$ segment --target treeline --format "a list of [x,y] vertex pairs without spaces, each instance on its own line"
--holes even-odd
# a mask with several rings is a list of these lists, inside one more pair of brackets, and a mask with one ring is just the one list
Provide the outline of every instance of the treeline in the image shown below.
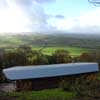
[[38,65],[53,64],[67,63],[78,62],[96,62],[100,63],[100,54],[99,52],[91,53],[93,52],[88,53],[84,53],[79,56],[75,57],[72,57],[69,53],[68,51],[61,49],[55,51],[51,56],[49,55],[45,55],[39,50],[31,50],[33,49],[29,46],[21,46],[16,49],[12,51],[6,51],[3,49],[0,50],[0,82],[6,81],[5,80],[5,79],[2,72],[2,69],[11,67],[16,66],[21,66],[34,65]]

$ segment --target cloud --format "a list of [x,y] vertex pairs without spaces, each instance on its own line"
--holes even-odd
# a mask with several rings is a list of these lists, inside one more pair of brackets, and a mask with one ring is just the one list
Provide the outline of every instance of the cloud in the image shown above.
[[63,14],[51,15],[53,14],[47,15],[45,12],[41,3],[54,2],[57,0],[0,0],[0,32],[48,32],[52,33],[54,31],[64,31],[68,32],[89,33],[99,33],[100,31],[100,8],[94,8],[94,10],[87,12],[80,16],[70,18],[66,18]]
[[95,8],[95,9],[89,12],[87,12],[84,14],[78,17],[70,18],[66,18],[62,20],[57,20],[54,26],[56,26],[58,30],[62,30],[70,32],[74,32],[77,33],[75,32],[82,33],[100,33],[100,8]]
[[50,19],[64,19],[65,17],[65,16],[61,14],[54,15],[50,14],[52,15],[47,15],[47,18]]
[[[36,31],[41,32],[50,31],[53,27],[49,25],[48,24],[47,19],[48,21],[48,18],[40,4],[38,3],[40,1],[36,2],[34,1],[36,0],[0,0],[0,32],[38,32]],[[44,2],[45,2],[45,0],[41,0]],[[47,0],[48,2],[50,1],[48,0]]]
[[58,15],[56,15],[55,18],[62,19],[66,18],[62,15],[60,14]]
[[49,2],[55,2],[57,0],[33,0],[39,3],[49,3],[47,2],[51,3]]

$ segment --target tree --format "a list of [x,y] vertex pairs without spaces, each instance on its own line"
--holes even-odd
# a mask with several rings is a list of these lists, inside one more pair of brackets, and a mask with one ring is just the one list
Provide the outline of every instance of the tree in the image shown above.
[[53,57],[53,62],[58,64],[59,63],[70,63],[72,59],[71,56],[70,56],[68,51],[61,49],[60,50],[56,50],[54,54],[53,52],[52,59]]
[[95,56],[91,53],[82,53],[80,56],[79,61],[84,62],[95,62]]
[[40,52],[37,51],[37,52],[32,55],[32,57],[29,57],[29,61],[31,65],[41,65],[48,64],[49,63],[47,57]]

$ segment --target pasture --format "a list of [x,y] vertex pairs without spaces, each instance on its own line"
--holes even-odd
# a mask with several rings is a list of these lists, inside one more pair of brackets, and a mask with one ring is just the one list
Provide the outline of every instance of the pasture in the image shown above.
[[76,94],[73,92],[66,92],[60,89],[54,89],[48,90],[50,89],[46,90],[38,91],[22,92],[17,92],[9,93],[8,96],[11,97],[15,97],[19,100],[71,100],[76,97]]
[[67,50],[70,54],[70,55],[74,56],[78,56],[83,53],[85,52],[89,52],[90,50],[85,48],[73,47],[48,47],[41,49],[43,48],[41,47],[32,47],[33,50],[38,50],[42,49],[42,50],[43,54],[50,55],[52,55],[56,50],[61,49]]

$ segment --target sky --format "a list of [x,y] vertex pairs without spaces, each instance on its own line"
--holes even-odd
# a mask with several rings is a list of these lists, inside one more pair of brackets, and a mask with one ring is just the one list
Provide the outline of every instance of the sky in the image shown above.
[[91,33],[95,34],[96,33],[100,34],[100,7],[95,6],[92,4],[87,1],[89,0],[0,0],[0,33],[4,33],[3,34],[12,32],[11,33],[15,34],[23,32],[44,33],[50,33],[59,32],[64,33],[82,33],[87,34]]

